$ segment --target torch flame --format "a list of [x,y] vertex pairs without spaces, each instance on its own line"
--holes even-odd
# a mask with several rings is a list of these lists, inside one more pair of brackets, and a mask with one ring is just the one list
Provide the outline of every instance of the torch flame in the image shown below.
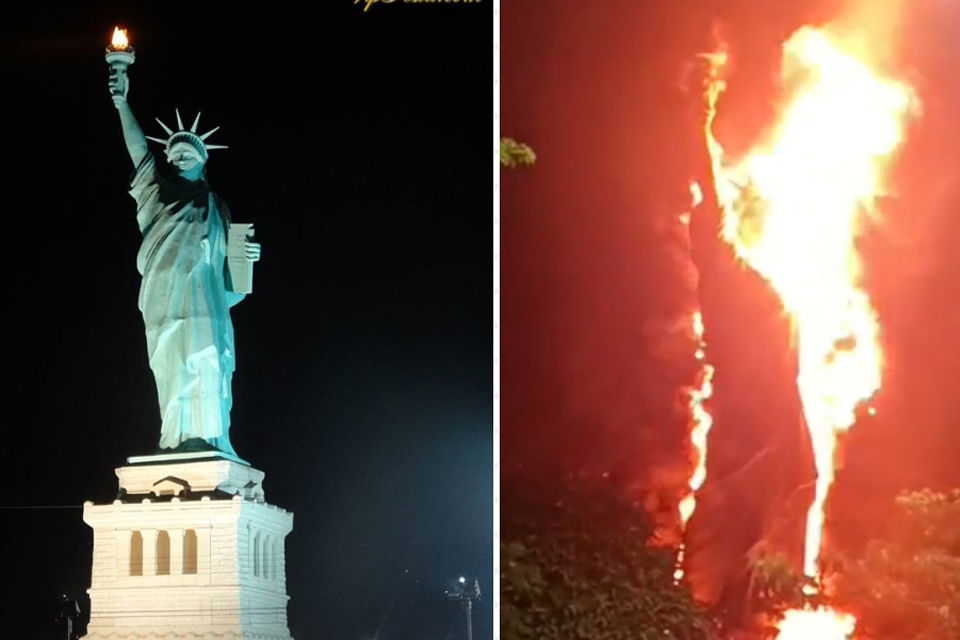
[[129,42],[126,30],[115,26],[111,42],[112,49],[121,50],[129,48]]
[[[784,44],[783,79],[792,89],[789,100],[773,132],[734,166],[724,162],[723,149],[709,131],[716,99],[723,86],[708,94],[708,141],[718,196],[724,211],[722,235],[742,260],[763,276],[778,294],[792,323],[798,356],[798,386],[817,471],[814,500],[808,512],[804,550],[804,572],[814,585],[819,584],[819,561],[824,529],[824,505],[834,477],[838,436],[855,424],[857,408],[874,396],[881,384],[882,358],[876,314],[862,285],[862,267],[856,244],[862,226],[883,188],[890,161],[903,139],[905,122],[914,99],[910,87],[880,73],[863,58],[863,47],[844,47],[843,40],[821,28],[803,27]],[[780,639],[846,637],[796,631],[801,624],[817,625],[830,616],[823,612],[808,612],[786,620]]]

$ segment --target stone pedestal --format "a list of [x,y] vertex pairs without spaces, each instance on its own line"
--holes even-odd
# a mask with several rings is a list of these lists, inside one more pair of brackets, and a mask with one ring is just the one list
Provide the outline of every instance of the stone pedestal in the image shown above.
[[120,487],[119,498],[109,505],[84,504],[84,521],[95,530],[90,596],[91,616],[85,640],[225,640],[292,640],[287,625],[284,539],[292,530],[293,514],[266,503],[262,487],[263,473],[239,461],[215,454],[193,454],[185,456],[149,456],[128,459],[129,464],[116,470]]

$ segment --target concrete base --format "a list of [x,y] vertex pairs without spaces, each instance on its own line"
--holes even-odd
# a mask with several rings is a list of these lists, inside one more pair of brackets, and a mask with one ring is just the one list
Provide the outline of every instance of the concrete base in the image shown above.
[[203,452],[175,453],[146,455],[142,456],[132,456],[127,459],[128,465],[152,464],[178,462],[186,462],[215,459],[219,459],[230,460],[250,467],[248,462],[236,456],[220,451],[205,451]]
[[136,459],[137,463],[116,469],[121,494],[159,497],[167,495],[184,497],[190,495],[216,492],[230,496],[239,495],[245,498],[263,501],[264,497],[262,485],[264,473],[244,463],[239,463],[221,454],[214,456],[207,454],[179,454],[172,456],[164,455],[129,458],[128,463]]
[[84,640],[292,640],[287,626],[284,539],[292,530],[293,514],[265,502],[262,486],[263,472],[230,459],[188,459],[176,462],[149,455],[150,461],[118,468],[121,498],[108,505],[84,504],[84,521],[94,529],[94,546],[90,594],[92,615]]

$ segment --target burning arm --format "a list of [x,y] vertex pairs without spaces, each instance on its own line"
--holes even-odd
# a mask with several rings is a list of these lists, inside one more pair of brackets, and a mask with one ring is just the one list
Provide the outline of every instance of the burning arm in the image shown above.
[[147,142],[142,130],[129,105],[127,98],[129,90],[129,79],[126,73],[113,70],[110,75],[109,86],[111,96],[119,114],[125,143],[134,166],[138,166],[148,153]]

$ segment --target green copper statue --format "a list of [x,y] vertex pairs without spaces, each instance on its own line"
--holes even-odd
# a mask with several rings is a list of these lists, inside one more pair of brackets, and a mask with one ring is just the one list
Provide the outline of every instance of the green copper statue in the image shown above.
[[[159,447],[162,453],[217,450],[236,456],[229,437],[232,375],[235,369],[234,334],[229,310],[245,297],[245,293],[233,293],[226,261],[227,242],[230,231],[230,212],[224,201],[209,189],[204,171],[209,149],[225,148],[204,143],[214,130],[202,135],[196,134],[199,113],[189,130],[185,130],[178,111],[176,132],[160,122],[169,137],[165,139],[149,138],[165,145],[164,158],[153,153],[128,103],[129,76],[113,71],[109,84],[111,96],[119,114],[125,143],[134,166],[130,192],[137,204],[137,220],[143,239],[136,263],[142,276],[138,303],[145,323],[149,363],[156,380],[162,423]],[[244,237],[241,259],[252,263],[260,259],[260,245]]]

